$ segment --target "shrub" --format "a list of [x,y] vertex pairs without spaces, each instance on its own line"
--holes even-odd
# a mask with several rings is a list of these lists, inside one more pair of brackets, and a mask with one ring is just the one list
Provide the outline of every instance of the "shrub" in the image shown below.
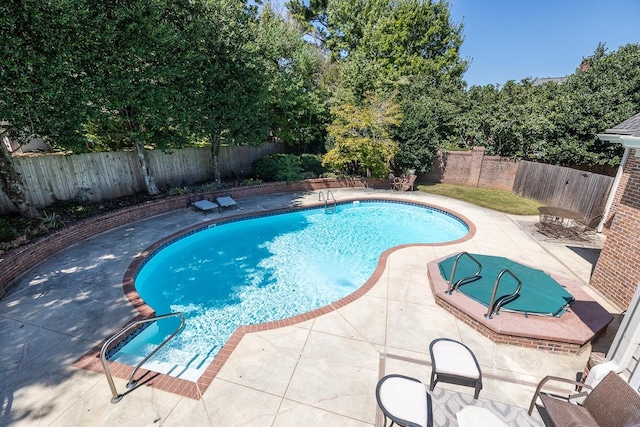
[[309,154],[304,154],[300,156],[279,153],[266,156],[254,162],[254,169],[257,180],[265,181],[294,181],[309,178],[315,178],[323,173],[323,169],[320,156]]
[[16,235],[16,230],[13,226],[8,220],[4,218],[0,218],[0,241],[5,240],[9,240],[13,239]]
[[316,178],[323,174],[326,171],[322,165],[322,158],[320,155],[308,154],[302,154],[300,157],[302,169],[304,173],[310,174],[309,178]]

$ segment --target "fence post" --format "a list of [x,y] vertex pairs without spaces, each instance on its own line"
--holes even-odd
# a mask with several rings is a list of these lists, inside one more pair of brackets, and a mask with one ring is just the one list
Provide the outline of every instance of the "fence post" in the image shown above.
[[468,181],[468,185],[474,187],[478,187],[480,181],[480,177],[481,173],[485,147],[474,147],[471,154],[472,154],[471,166],[469,172]]

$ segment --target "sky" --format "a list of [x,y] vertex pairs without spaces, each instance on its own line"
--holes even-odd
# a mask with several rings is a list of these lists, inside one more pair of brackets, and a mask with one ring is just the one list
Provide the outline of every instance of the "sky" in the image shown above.
[[640,0],[450,0],[452,21],[464,24],[463,33],[465,37],[461,50],[461,58],[472,61],[464,77],[468,86],[494,84],[502,85],[510,80],[520,81],[525,78],[561,77],[574,73],[584,58],[593,54],[599,42],[604,43],[608,52],[616,51],[621,46],[632,43],[640,43]]

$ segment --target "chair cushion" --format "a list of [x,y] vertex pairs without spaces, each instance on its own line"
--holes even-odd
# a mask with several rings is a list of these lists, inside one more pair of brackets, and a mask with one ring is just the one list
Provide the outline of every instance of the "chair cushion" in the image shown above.
[[397,423],[403,421],[410,423],[409,425],[426,426],[429,419],[427,404],[427,395],[425,385],[419,381],[392,375],[382,379],[378,389],[378,399],[382,410],[393,420]]
[[462,410],[456,413],[456,418],[460,427],[484,427],[488,426],[495,427],[507,427],[509,426],[496,415],[486,408],[474,406],[465,406]]
[[463,345],[455,341],[446,340],[442,340],[435,343],[432,348],[432,357],[435,364],[436,372],[444,374],[450,374],[472,379],[478,379],[480,375],[474,355]]

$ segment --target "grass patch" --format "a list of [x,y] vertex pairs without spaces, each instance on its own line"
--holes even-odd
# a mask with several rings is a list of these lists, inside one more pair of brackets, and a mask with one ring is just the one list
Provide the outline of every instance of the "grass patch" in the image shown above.
[[427,193],[440,195],[468,202],[473,204],[509,214],[520,215],[538,215],[537,207],[542,206],[540,202],[519,196],[509,191],[497,190],[442,183],[422,183],[416,186],[418,190]]

